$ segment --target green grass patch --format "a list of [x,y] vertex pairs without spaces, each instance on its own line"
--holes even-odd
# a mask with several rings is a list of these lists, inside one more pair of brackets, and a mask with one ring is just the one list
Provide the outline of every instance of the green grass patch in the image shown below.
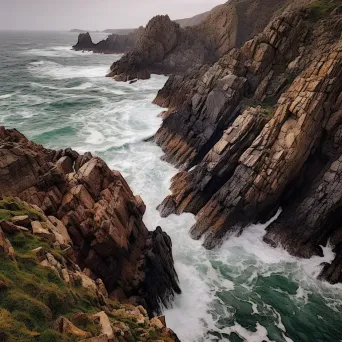
[[[36,254],[33,250],[42,247],[44,251],[53,255],[57,261],[63,262],[63,251],[51,243],[28,232],[23,232],[7,236],[15,251],[15,260],[3,256],[0,260],[0,342],[75,342],[81,338],[73,336],[64,336],[50,328],[58,317],[63,316],[69,319],[79,328],[88,332],[93,336],[97,336],[101,333],[99,325],[87,316],[102,311],[98,298],[93,292],[83,288],[81,283],[71,286],[65,283],[53,269],[47,268],[38,264]],[[160,332],[151,332],[148,338],[139,336],[149,331],[146,325],[139,325],[134,317],[124,312],[110,315],[111,322],[117,321],[125,323],[131,331],[132,335],[127,337],[127,341],[153,341],[163,339],[168,342],[167,337],[163,338]],[[44,221],[39,212],[19,201],[8,198],[0,201],[0,220],[18,216],[27,215],[32,220]],[[127,305],[121,305],[117,302],[108,299],[106,303],[107,307],[113,310],[130,310],[134,308]],[[88,315],[78,315],[83,312]]]
[[341,5],[341,1],[339,0],[317,0],[312,3],[308,7],[312,9],[311,19],[315,20],[320,19],[322,19],[327,16],[336,8]]
[[[70,316],[78,312],[95,313],[101,310],[96,296],[83,288],[73,288],[61,280],[54,270],[38,265],[32,249],[42,247],[48,252],[58,256],[61,251],[48,243],[28,233],[20,233],[9,237],[16,254],[15,260],[2,258],[0,264],[0,313],[1,327],[0,341],[8,342],[15,341],[74,341],[71,337],[66,339],[59,334],[48,329],[59,316]],[[86,327],[89,332],[97,334],[98,330],[95,325],[89,323]]]
[[31,220],[36,221],[45,221],[43,217],[40,213],[39,211],[24,203],[13,198],[8,197],[10,198],[5,198],[1,200],[0,201],[0,220],[8,220],[12,217],[17,216],[22,216],[27,215]]
[[241,101],[242,109],[242,111],[250,107],[255,107],[253,108],[260,106],[262,111],[267,119],[271,119],[273,116],[275,112],[277,103],[275,99],[268,99],[263,102],[256,101],[252,98],[245,98],[245,99]]

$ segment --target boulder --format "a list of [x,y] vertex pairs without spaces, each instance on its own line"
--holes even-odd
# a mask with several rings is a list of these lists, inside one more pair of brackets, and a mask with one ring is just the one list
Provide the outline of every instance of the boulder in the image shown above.
[[10,242],[6,237],[1,228],[0,230],[0,255],[9,257],[12,259],[14,259],[15,253],[13,248]]
[[20,226],[28,228],[30,227],[30,223],[31,221],[27,215],[24,215],[20,216],[15,216],[11,218],[11,221],[14,225],[19,226]]
[[1,221],[0,224],[0,226],[5,233],[7,234],[11,234],[11,235],[16,233],[23,232],[27,232],[30,230],[24,227],[18,226],[9,221]]
[[55,234],[56,236],[56,240],[57,240],[59,244],[70,244],[73,242],[72,241],[66,227],[65,226],[62,222],[55,217],[53,216],[49,216],[48,218],[51,223],[53,226],[52,230]]
[[52,242],[56,242],[56,238],[54,234],[50,232],[49,231],[48,229],[44,228],[43,227],[41,222],[37,221],[32,221],[31,223],[32,229],[32,233],[37,236],[40,237],[41,237]]
[[113,330],[111,326],[111,323],[106,313],[102,311],[92,316],[95,320],[98,320],[101,327],[101,331],[102,335],[105,335],[109,338],[107,339],[112,339],[114,338],[114,334]]
[[77,337],[78,338],[84,338],[89,337],[92,335],[90,333],[85,331],[78,328],[71,322],[67,319],[61,316],[54,323],[52,327],[55,330],[64,335]]

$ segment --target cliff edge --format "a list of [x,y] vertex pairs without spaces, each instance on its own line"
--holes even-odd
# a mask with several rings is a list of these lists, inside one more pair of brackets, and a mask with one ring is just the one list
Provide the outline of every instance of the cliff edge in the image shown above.
[[137,42],[135,48],[111,66],[111,71],[108,76],[120,81],[149,78],[151,73],[162,74],[184,74],[188,69],[206,64],[211,64],[215,62],[232,48],[240,45],[257,33],[264,29],[276,10],[283,4],[286,0],[256,0],[234,0],[213,9],[202,22],[192,27],[181,28],[178,24],[170,20],[169,16],[157,16],[148,23],[144,33]]
[[[56,151],[47,149],[28,140],[16,130],[10,130],[0,127],[0,197],[5,199],[11,197],[26,202],[40,212],[43,218],[32,223],[32,231],[37,231],[38,235],[48,238],[53,243],[58,241],[63,251],[67,249],[69,259],[84,273],[94,280],[98,279],[102,281],[110,299],[144,306],[151,317],[161,312],[161,305],[166,307],[170,305],[175,293],[180,293],[177,276],[173,263],[171,238],[158,227],[153,233],[148,231],[142,220],[146,208],[140,196],[134,196],[128,185],[119,172],[110,170],[104,161],[88,153],[81,155],[71,149]],[[60,234],[54,238],[54,231],[58,228]]]
[[232,49],[213,65],[193,68],[184,75],[171,77],[155,99],[155,103],[170,108],[164,115],[163,124],[154,138],[165,152],[164,158],[183,170],[172,180],[171,193],[158,208],[163,216],[174,213],[190,212],[196,214],[197,222],[191,229],[191,235],[196,239],[204,236],[204,246],[212,249],[232,234],[239,233],[251,223],[266,222],[282,207],[281,215],[267,229],[265,241],[274,246],[281,245],[294,255],[306,258],[316,255],[322,255],[321,245],[332,244],[336,255],[334,262],[325,266],[321,277],[333,283],[342,281],[341,255],[342,251],[341,228],[337,218],[341,213],[341,143],[340,139],[342,104],[342,14],[340,1],[303,1],[304,7],[294,2],[287,3],[288,7],[272,20],[264,30],[238,48]]

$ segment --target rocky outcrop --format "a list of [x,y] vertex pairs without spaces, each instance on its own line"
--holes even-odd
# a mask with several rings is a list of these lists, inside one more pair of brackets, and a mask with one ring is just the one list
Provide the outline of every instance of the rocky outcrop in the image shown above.
[[160,302],[167,306],[175,293],[180,293],[176,274],[173,264],[171,244],[170,238],[158,228],[154,233],[148,231],[142,220],[146,208],[140,196],[134,196],[128,185],[119,172],[110,170],[104,161],[88,153],[82,156],[70,149],[57,151],[45,149],[41,146],[29,141],[18,132],[0,127],[0,197],[15,196],[33,205],[48,217],[43,226],[37,219],[32,224],[32,229],[35,233],[53,242],[57,239],[52,230],[58,230],[58,240],[67,245],[72,241],[72,260],[81,270],[89,269],[94,277],[102,279],[111,297],[123,301],[129,301],[143,305],[147,308],[150,315],[160,311]]
[[73,50],[78,51],[93,51],[94,53],[115,54],[120,54],[129,52],[133,49],[137,41],[144,31],[144,27],[141,27],[126,34],[121,34],[113,33],[108,36],[107,39],[103,40],[98,43],[94,44],[89,33],[83,33],[79,34],[78,40],[77,44],[73,46]]
[[144,33],[140,38],[133,50],[111,66],[111,72],[107,75],[121,81],[125,81],[139,78],[144,79],[150,77],[150,73],[165,74],[182,74],[191,68],[205,64],[212,64],[234,47],[243,43],[247,39],[264,28],[273,14],[285,0],[270,1],[234,0],[213,9],[205,19],[197,25],[192,27],[181,28],[177,23],[171,21],[168,16],[157,16],[149,22]]
[[341,156],[340,131],[342,76],[341,14],[336,8],[338,2],[331,2],[329,8],[322,9],[318,3],[299,9],[294,8],[296,4],[288,2],[293,10],[285,12],[277,17],[259,34],[239,48],[233,49],[212,66],[191,69],[185,76],[172,76],[153,102],[169,108],[164,115],[163,125],[154,137],[165,153],[164,159],[183,170],[172,179],[171,193],[158,208],[164,217],[172,213],[193,212],[198,220],[191,230],[191,235],[196,239],[204,236],[204,246],[212,249],[230,234],[240,231],[251,223],[268,221],[282,206],[283,212],[268,228],[265,241],[275,246],[281,245],[294,255],[306,257],[322,253],[320,245],[325,245],[329,239],[337,254],[334,262],[324,267],[321,277],[332,282],[341,281],[341,232],[337,217],[341,214],[340,177],[340,160]]
[[[0,307],[0,341],[37,339],[51,341],[89,341],[100,342],[136,340],[143,341],[180,341],[172,331],[166,327],[165,317],[148,318],[148,313],[143,307],[119,303],[110,299],[107,291],[101,279],[97,279],[90,269],[82,269],[73,261],[74,255],[73,244],[63,223],[53,216],[48,217],[37,207],[22,201],[18,198],[7,198],[0,201],[0,256],[1,260],[0,291],[1,296]],[[163,250],[160,243],[153,243],[155,257],[148,256],[155,264],[157,260],[163,260],[170,249]],[[166,235],[158,227],[156,235]],[[163,275],[163,269],[159,267],[158,271]],[[149,266],[151,271],[155,265]],[[157,284],[159,279],[153,279]],[[88,313],[80,311],[85,309]]]
[[173,194],[177,194],[177,196],[171,195],[166,198],[159,208],[162,216],[167,216],[172,213],[191,212],[195,214],[201,209],[220,188],[231,175],[238,163],[239,158],[242,154],[259,134],[267,119],[266,115],[260,107],[258,108],[248,108],[232,123],[218,143],[211,149],[198,166],[188,172],[185,171],[177,174],[172,181],[172,185],[171,190]]
[[[77,51],[92,51],[96,53],[104,53],[109,54],[122,53],[126,53],[134,49],[136,43],[145,30],[141,27],[137,29],[108,29],[101,32],[110,33],[110,34],[106,40],[103,40],[96,44],[93,43],[89,33],[84,31],[75,29],[69,32],[80,32],[77,44],[73,46],[73,49]],[[211,13],[213,10],[195,16],[190,18],[174,20],[175,23],[179,24],[182,28],[195,26],[201,24]]]

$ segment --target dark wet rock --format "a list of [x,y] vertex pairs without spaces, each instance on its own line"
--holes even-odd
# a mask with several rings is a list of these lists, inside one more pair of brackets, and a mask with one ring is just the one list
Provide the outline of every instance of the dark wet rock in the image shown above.
[[73,49],[77,51],[82,50],[91,50],[94,48],[95,44],[94,44],[90,35],[89,32],[85,32],[87,33],[80,33],[78,37],[78,41],[76,45],[72,47],[74,48]]
[[[145,297],[147,301],[147,308],[153,308],[156,314],[161,314],[160,307],[160,301],[164,307],[169,307],[173,300],[175,293],[180,295],[181,291],[178,282],[178,277],[174,267],[174,263],[172,253],[172,242],[170,237],[159,227],[153,232],[149,233],[148,246],[145,256],[145,262],[146,276],[143,285],[144,290],[148,293]],[[150,315],[154,312],[152,311]]]
[[103,40],[98,43],[93,43],[89,33],[82,33],[79,35],[77,44],[73,46],[73,49],[77,51],[92,51],[96,53],[112,54],[116,54],[127,53],[133,49],[137,41],[144,31],[144,27],[140,27],[140,28],[128,33],[123,35],[114,33],[108,36],[107,39]]

